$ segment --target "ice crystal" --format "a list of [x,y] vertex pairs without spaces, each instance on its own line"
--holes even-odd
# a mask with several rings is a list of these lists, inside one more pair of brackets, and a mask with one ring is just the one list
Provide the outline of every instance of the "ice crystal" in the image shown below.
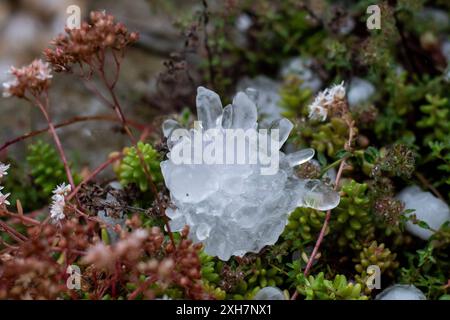
[[426,298],[422,291],[418,289],[412,285],[403,285],[397,284],[387,288],[380,293],[376,296],[376,300],[426,300]]
[[[198,144],[204,151],[220,145],[210,156],[224,159],[230,154],[238,158],[241,149],[237,150],[235,146],[224,146],[225,135],[230,132],[245,131],[249,136],[256,135],[261,143],[263,130],[258,130],[256,106],[251,98],[244,92],[239,92],[234,98],[232,104],[223,108],[218,94],[199,86],[197,93],[197,112],[200,123],[188,131],[172,120],[168,120],[163,126],[170,151],[167,156],[168,160],[162,162],[161,167],[166,185],[170,191],[175,209],[167,209],[167,215],[172,219],[170,223],[173,230],[180,230],[186,225],[190,225],[190,236],[193,240],[204,244],[206,253],[227,261],[232,255],[241,256],[248,252],[259,252],[264,246],[273,244],[277,241],[287,222],[288,215],[297,207],[310,207],[320,210],[327,210],[335,207],[340,201],[339,195],[319,180],[302,180],[295,175],[294,167],[310,160],[314,155],[314,149],[305,149],[289,154],[285,154],[279,150],[286,140],[294,125],[287,119],[275,120],[268,131],[278,133],[268,139],[272,151],[271,156],[276,156],[278,169],[263,175],[263,169],[267,169],[266,164],[261,161],[251,162],[218,162],[207,164],[205,160],[206,154],[200,155],[188,153]],[[245,151],[258,149],[258,157],[268,149],[248,138]],[[184,150],[183,155],[194,161],[179,162],[180,150]],[[275,151],[271,146],[277,146]]]
[[447,204],[440,199],[434,196],[429,192],[424,192],[417,186],[410,186],[401,191],[397,197],[397,198],[405,203],[405,209],[413,209],[412,215],[413,213],[418,220],[425,222],[432,230],[427,229],[409,220],[406,223],[406,228],[409,232],[422,239],[426,240],[434,234],[434,230],[438,230],[445,222],[450,221],[450,210]]
[[274,287],[268,286],[270,287],[265,287],[258,291],[258,293],[254,296],[253,300],[286,300],[285,295],[284,297],[283,291],[276,287]]

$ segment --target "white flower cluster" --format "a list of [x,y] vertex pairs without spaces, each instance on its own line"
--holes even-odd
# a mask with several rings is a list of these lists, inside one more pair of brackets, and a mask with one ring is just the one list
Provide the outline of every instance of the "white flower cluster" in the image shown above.
[[29,65],[19,68],[11,66],[8,74],[12,75],[12,79],[3,83],[3,97],[7,98],[14,96],[22,97],[27,89],[30,89],[34,91],[40,91],[47,86],[52,77],[50,66],[48,62],[44,62],[40,59],[36,59]]
[[346,90],[345,89],[343,81],[341,84],[334,85],[330,88],[328,88],[318,94],[313,102],[309,107],[309,118],[321,121],[325,121],[328,115],[328,111],[332,105],[344,99],[346,94]]
[[[0,206],[6,205],[10,205],[10,202],[6,199],[9,197],[10,193],[4,194],[1,191],[2,191],[4,187],[0,185]],[[7,171],[9,169],[10,165],[8,163],[8,165],[1,163],[0,164],[0,179],[1,179],[8,174]]]
[[[204,151],[217,144],[222,145],[228,131],[239,132],[245,130],[249,133],[262,134],[258,129],[257,114],[253,91],[239,92],[234,98],[232,104],[223,108],[220,98],[215,92],[199,86],[197,93],[197,115],[203,126],[195,127],[180,137],[177,132],[180,125],[172,120],[167,120],[163,125],[163,132],[167,138],[170,151],[167,156],[168,160],[162,162],[161,167],[166,185],[170,191],[172,200],[176,208],[168,208],[166,212],[169,218],[172,230],[180,230],[186,225],[190,226],[190,238],[195,242],[203,242],[206,253],[227,261],[232,255],[242,256],[248,252],[259,252],[265,245],[273,245],[285,228],[289,214],[297,207],[310,207],[320,210],[328,210],[337,206],[340,199],[339,194],[319,180],[300,179],[295,174],[295,167],[311,159],[314,155],[314,149],[306,149],[291,153],[285,154],[279,150],[288,138],[293,125],[288,119],[280,119],[271,124],[270,129],[279,132],[276,150],[270,152],[278,158],[279,169],[272,175],[261,175],[262,164],[237,163],[205,164],[176,163],[175,159],[176,151],[185,148],[187,152],[197,143],[195,138],[198,133],[201,137],[198,143]],[[223,155],[230,153],[236,157],[237,146],[223,147]],[[204,128],[213,129],[210,134],[200,134]]]
[[66,203],[65,201],[65,197],[69,194],[71,190],[71,186],[64,183],[62,183],[62,184],[56,187],[53,191],[52,202],[50,206],[50,212],[51,218],[54,223],[56,223],[65,218],[64,209]]

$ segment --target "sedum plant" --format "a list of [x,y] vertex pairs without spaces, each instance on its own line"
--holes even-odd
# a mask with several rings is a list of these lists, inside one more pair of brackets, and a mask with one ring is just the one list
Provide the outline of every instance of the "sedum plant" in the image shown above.
[[142,142],[138,142],[137,147],[124,148],[124,156],[120,164],[116,170],[120,181],[122,185],[127,185],[133,183],[139,187],[141,191],[147,191],[149,187],[149,183],[143,168],[136,148],[139,148],[143,158],[150,171],[153,180],[156,184],[162,180],[159,162],[160,157],[157,151],[149,144]]

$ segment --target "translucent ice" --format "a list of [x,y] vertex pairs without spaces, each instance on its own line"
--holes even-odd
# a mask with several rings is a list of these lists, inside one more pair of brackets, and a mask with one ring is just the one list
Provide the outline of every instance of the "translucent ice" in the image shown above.
[[[293,168],[313,158],[314,149],[305,149],[286,155],[279,150],[287,138],[293,126],[289,120],[283,119],[273,122],[269,129],[258,130],[255,102],[250,96],[259,94],[253,91],[239,92],[235,97],[232,104],[222,109],[220,100],[214,92],[202,87],[198,90],[197,103],[198,113],[201,120],[207,123],[195,126],[191,130],[183,129],[181,136],[176,123],[165,126],[171,137],[179,135],[180,139],[170,139],[168,159],[161,163],[161,169],[175,208],[169,208],[166,212],[171,219],[170,223],[173,230],[180,230],[186,225],[190,226],[190,239],[204,244],[206,253],[227,261],[232,255],[241,256],[248,252],[259,252],[264,246],[273,244],[277,241],[287,222],[288,215],[297,207],[301,206],[324,210],[334,208],[340,201],[339,195],[319,180],[301,180],[295,174]],[[239,143],[230,146],[224,142],[229,132],[244,132],[246,128],[246,144],[239,147]],[[276,164],[274,171],[263,175],[263,170],[272,164]],[[187,162],[179,162],[177,157],[186,152]],[[257,161],[251,163],[250,151],[256,151]],[[249,156],[241,163],[237,161],[242,153]],[[203,154],[195,154],[195,146],[200,146]],[[263,132],[268,132],[268,137],[263,141]],[[262,157],[266,152],[270,153],[270,157]],[[279,134],[272,137],[275,128]],[[276,162],[264,162],[275,158]],[[267,146],[261,142],[266,140]],[[254,135],[256,140],[250,139]]]
[[[412,209],[416,210],[411,214],[415,214],[418,219],[427,223],[430,228],[437,230],[447,221],[450,221],[450,209],[446,203],[433,195],[429,192],[424,192],[417,186],[411,186],[402,190],[397,197],[397,198],[405,203],[405,209]],[[410,221],[406,221],[406,228],[409,232],[422,239],[426,240],[433,235],[433,231],[422,227]]]
[[387,288],[380,293],[376,296],[376,300],[426,300],[426,298],[422,291],[418,289],[412,285],[403,285],[397,284]]
[[254,296],[253,300],[286,300],[286,299],[283,293],[279,288],[275,287],[272,287],[268,286],[270,287],[265,287],[258,291],[256,295]]

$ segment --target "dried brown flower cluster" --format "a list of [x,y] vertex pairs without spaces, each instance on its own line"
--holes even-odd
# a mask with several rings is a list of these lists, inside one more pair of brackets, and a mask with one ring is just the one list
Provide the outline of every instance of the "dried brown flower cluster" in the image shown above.
[[11,67],[9,73],[13,76],[12,80],[3,83],[3,90],[4,88],[3,97],[9,97],[14,96],[20,98],[25,97],[27,92],[34,96],[38,96],[49,87],[52,76],[48,63],[44,63],[41,59],[36,59],[29,65],[19,68]]
[[66,28],[66,34],[58,36],[53,42],[54,48],[47,48],[44,52],[47,59],[51,64],[56,72],[70,71],[73,64],[85,63],[89,65],[95,62],[99,62],[103,65],[103,61],[95,61],[104,59],[104,54],[107,49],[111,49],[116,52],[121,53],[129,45],[138,40],[138,34],[134,32],[128,32],[127,28],[121,23],[116,23],[113,16],[102,12],[91,12],[90,17],[90,23],[83,22],[79,29],[76,28],[72,29]]
[[[189,232],[187,228],[182,231],[181,237],[175,246],[165,238],[161,230],[157,226],[147,230],[141,227],[141,220],[134,215],[127,223],[126,230],[119,230],[122,238],[112,246],[102,242],[99,237],[100,227],[96,220],[89,220],[82,224],[78,218],[66,220],[58,227],[51,224],[33,226],[28,229],[27,237],[23,236],[17,246],[10,245],[0,253],[0,299],[12,298],[17,299],[54,299],[70,297],[74,299],[86,297],[97,300],[108,294],[112,298],[120,298],[135,299],[139,297],[150,299],[160,296],[168,289],[182,290],[184,297],[195,299],[209,299],[213,298],[203,288],[201,277],[201,264],[199,256],[201,245],[194,245],[187,237]],[[69,276],[67,267],[73,265],[79,266],[81,271],[81,290],[74,290],[67,287],[66,281]]]
[[401,216],[404,211],[405,207],[404,203],[399,200],[393,198],[388,196],[384,196],[375,200],[374,207],[375,213],[382,217],[387,222],[392,225],[398,225]]
[[[127,298],[135,299],[139,294],[148,299],[152,299],[167,288],[176,287],[184,291],[185,296],[192,299],[207,299],[212,297],[204,291],[201,279],[201,262],[198,254],[202,245],[194,245],[186,238],[189,232],[187,228],[182,231],[179,243],[174,247],[170,242],[166,243],[162,232],[158,227],[154,227],[149,230],[138,228],[130,233],[122,234],[122,239],[113,246],[108,246],[101,242],[89,248],[82,262],[96,269],[98,274],[103,274],[103,278],[111,279],[110,285],[112,294],[117,295],[119,287],[132,286],[136,288]],[[140,223],[136,216],[132,224]],[[146,276],[145,281],[140,280],[142,275]]]
[[67,221],[59,228],[51,224],[28,228],[28,238],[24,238],[18,246],[10,246],[0,254],[0,299],[54,299],[61,298],[66,294],[78,295],[75,291],[70,292],[66,285],[67,267],[76,261],[93,240],[98,239],[95,230],[95,224],[91,222],[81,225],[77,219]]

